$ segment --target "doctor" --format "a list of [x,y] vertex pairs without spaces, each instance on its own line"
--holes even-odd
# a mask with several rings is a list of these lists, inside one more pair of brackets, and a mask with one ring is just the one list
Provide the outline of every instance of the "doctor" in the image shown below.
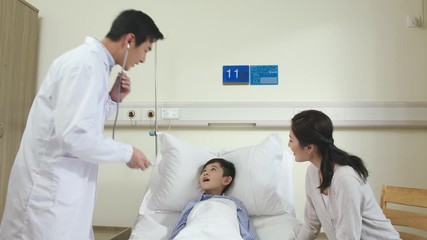
[[[127,71],[136,64],[144,62],[146,54],[156,40],[163,39],[163,35],[150,17],[141,11],[128,10],[121,13],[114,21],[110,31],[102,41],[87,37],[83,44],[61,56],[53,62],[31,108],[19,150],[11,172],[4,214],[0,227],[0,240],[80,240],[93,239],[92,223],[98,167],[98,163],[119,162],[126,163],[128,167],[144,170],[149,166],[149,162],[143,152],[129,145],[104,137],[103,132],[105,119],[116,109],[116,102],[120,102],[130,91],[130,81],[128,77],[119,75],[109,93],[107,87],[111,68],[118,63]],[[124,65],[125,55],[128,59]]]

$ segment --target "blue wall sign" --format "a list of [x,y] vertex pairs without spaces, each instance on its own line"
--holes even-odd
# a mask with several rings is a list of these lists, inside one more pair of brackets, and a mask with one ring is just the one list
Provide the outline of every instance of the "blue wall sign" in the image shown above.
[[251,65],[250,68],[250,84],[253,85],[278,85],[278,65]]
[[223,84],[230,85],[248,85],[249,83],[249,65],[236,65],[234,66],[223,66]]

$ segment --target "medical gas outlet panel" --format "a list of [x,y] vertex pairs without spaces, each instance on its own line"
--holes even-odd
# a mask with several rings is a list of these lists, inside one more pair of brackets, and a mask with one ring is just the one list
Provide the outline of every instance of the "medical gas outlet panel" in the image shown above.
[[[117,117],[117,125],[120,126],[152,126],[155,120],[162,121],[166,121],[170,122],[172,120],[179,120],[180,116],[180,108],[161,108],[155,109],[155,107],[145,106],[140,105],[136,104],[128,104],[124,103],[120,105],[119,110]],[[116,114],[114,113],[106,120],[106,126],[112,126],[116,120]]]
[[[290,119],[297,113],[309,109],[317,109],[330,116],[336,127],[397,127],[401,128],[422,127],[427,127],[427,102],[307,102],[208,102],[186,103],[122,103],[118,113],[116,125],[126,127],[193,127],[197,128],[202,127],[254,127],[281,128],[290,126]],[[116,114],[112,114],[106,122],[106,126],[113,126]]]

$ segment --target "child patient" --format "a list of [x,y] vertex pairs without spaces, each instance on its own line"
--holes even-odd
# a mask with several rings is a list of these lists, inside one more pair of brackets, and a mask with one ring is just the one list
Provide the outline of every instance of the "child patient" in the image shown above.
[[256,235],[244,205],[238,200],[232,197],[224,195],[224,193],[233,181],[235,174],[235,166],[230,162],[221,158],[214,158],[205,163],[199,178],[199,182],[201,189],[205,192],[199,198],[191,202],[184,208],[170,237],[169,240],[188,239],[233,239],[255,240]]

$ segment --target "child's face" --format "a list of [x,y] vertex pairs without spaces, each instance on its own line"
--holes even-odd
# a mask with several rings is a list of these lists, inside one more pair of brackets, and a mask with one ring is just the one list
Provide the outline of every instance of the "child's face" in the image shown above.
[[203,169],[201,174],[199,178],[199,182],[202,189],[207,194],[216,195],[220,195],[223,193],[223,189],[228,185],[231,183],[232,177],[228,176],[229,177],[223,177],[223,170],[220,164],[218,163],[213,163],[208,165]]

